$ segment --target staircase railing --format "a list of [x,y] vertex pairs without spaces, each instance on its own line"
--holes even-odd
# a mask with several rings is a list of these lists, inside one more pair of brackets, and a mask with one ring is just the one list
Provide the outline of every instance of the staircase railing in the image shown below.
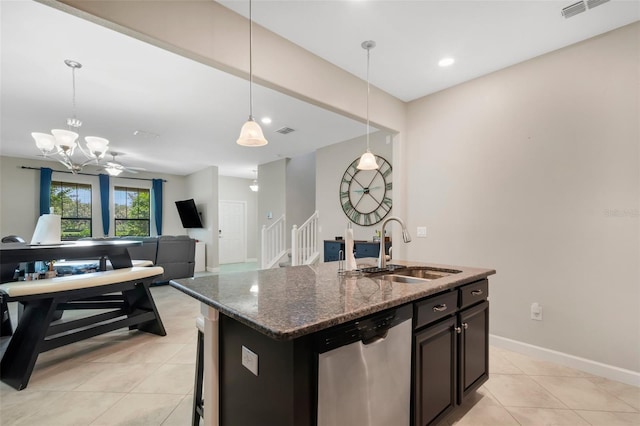
[[262,269],[268,269],[273,267],[286,253],[285,226],[285,216],[283,215],[269,226],[263,225],[261,233],[261,265]]
[[298,228],[295,224],[291,232],[291,266],[311,264],[319,258],[318,237],[318,211],[317,211]]

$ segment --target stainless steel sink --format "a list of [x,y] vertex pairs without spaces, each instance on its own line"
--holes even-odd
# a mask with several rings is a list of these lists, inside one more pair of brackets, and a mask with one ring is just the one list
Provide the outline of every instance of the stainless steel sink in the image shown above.
[[429,279],[425,279],[406,276],[394,274],[386,274],[388,275],[383,275],[376,277],[372,277],[379,279],[387,281],[398,282],[406,284],[423,284],[430,281]]
[[461,272],[457,270],[441,269],[429,267],[416,266],[414,267],[410,267],[397,269],[390,273],[379,276],[380,279],[408,284],[412,284],[423,283]]

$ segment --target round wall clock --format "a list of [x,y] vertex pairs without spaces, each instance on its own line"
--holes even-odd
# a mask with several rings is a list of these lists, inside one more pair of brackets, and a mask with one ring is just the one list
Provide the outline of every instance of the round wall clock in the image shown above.
[[375,170],[357,170],[358,158],[353,161],[347,168],[342,177],[339,195],[342,208],[345,214],[352,222],[364,226],[370,226],[378,223],[386,217],[392,208],[392,200],[391,196],[392,186],[392,165],[382,157],[375,155],[379,168]]

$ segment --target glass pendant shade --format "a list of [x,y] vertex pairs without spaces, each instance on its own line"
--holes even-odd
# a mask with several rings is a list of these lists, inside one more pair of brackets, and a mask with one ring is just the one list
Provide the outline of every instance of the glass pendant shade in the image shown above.
[[60,129],[53,129],[52,133],[55,138],[57,146],[64,151],[69,153],[69,155],[73,155],[76,145],[76,141],[78,137],[77,133],[71,131]]
[[242,126],[239,139],[237,140],[237,144],[243,146],[255,147],[262,146],[266,145],[268,143],[263,134],[261,127],[250,117],[248,121]]
[[376,161],[375,157],[368,149],[361,157],[357,166],[357,169],[362,170],[374,170],[378,169],[378,165]]
[[56,149],[56,141],[54,135],[41,133],[35,132],[31,133],[31,134],[35,141],[37,148],[44,154],[53,153]]
[[89,155],[94,158],[98,159],[102,159],[106,154],[108,147],[109,141],[103,138],[90,136],[86,136],[85,139],[87,147],[89,151]]

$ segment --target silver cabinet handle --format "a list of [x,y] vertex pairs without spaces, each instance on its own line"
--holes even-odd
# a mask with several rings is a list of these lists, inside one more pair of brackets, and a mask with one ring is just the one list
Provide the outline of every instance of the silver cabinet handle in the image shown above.
[[469,325],[468,327],[468,323],[463,323],[462,325],[465,330],[468,329]]
[[436,312],[442,312],[447,310],[447,305],[445,304],[441,304],[433,307],[433,311]]
[[480,289],[481,290],[475,290],[471,291],[471,295],[476,296],[482,295],[483,293],[484,292]]
[[454,329],[457,334],[461,334],[462,330],[460,327],[454,327]]

